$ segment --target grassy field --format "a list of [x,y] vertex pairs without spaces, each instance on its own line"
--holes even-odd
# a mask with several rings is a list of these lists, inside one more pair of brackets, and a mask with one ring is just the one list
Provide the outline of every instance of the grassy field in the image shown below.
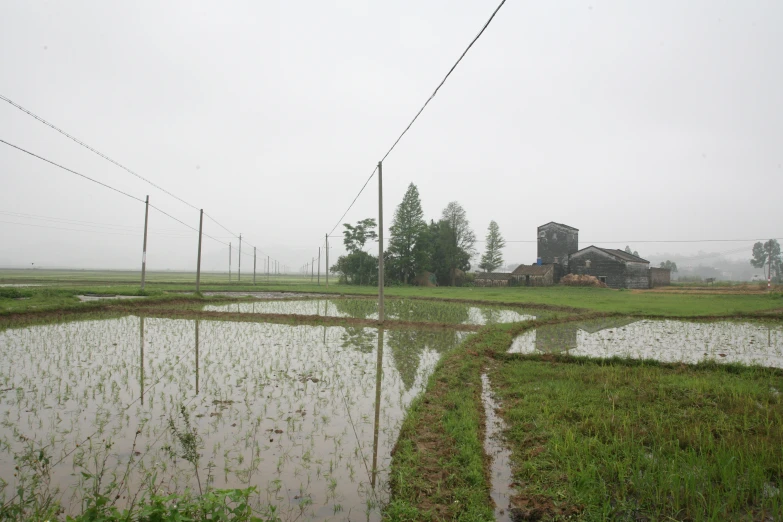
[[[554,320],[486,326],[441,359],[422,396],[415,400],[407,414],[394,453],[391,472],[392,499],[385,512],[390,520],[489,520],[495,518],[489,495],[489,462],[483,448],[484,419],[480,375],[487,372],[502,405],[518,494],[513,501],[518,520],[782,520],[783,516],[783,371],[727,365],[688,366],[614,360],[597,360],[505,354],[516,336],[536,326],[609,314],[624,314],[638,317],[765,318],[778,326],[783,316],[783,292],[764,293],[753,287],[729,293],[706,287],[673,287],[664,291],[629,291],[555,286],[546,288],[442,288],[388,287],[385,294],[396,297],[561,307],[583,311],[578,317],[562,314]],[[0,313],[5,322],[45,320],[47,314],[66,312],[87,313],[146,307],[158,315],[186,316],[197,312],[205,302],[226,301],[193,294],[192,274],[152,273],[145,291],[140,292],[136,273],[48,273],[36,270],[35,277],[0,271],[0,284],[35,283],[43,286],[0,288]],[[377,288],[330,284],[329,289],[299,279],[237,284],[217,276],[202,283],[202,291],[281,291],[376,296]],[[88,293],[148,296],[143,300],[80,303],[75,296]],[[229,320],[260,320],[238,314],[223,314]],[[333,318],[328,324],[347,324],[348,319]]]
[[[388,287],[385,294],[394,297],[406,297],[482,301],[498,303],[533,304],[580,308],[584,310],[639,315],[680,317],[693,316],[727,316],[783,309],[783,292],[705,293],[704,288],[681,287],[684,293],[649,291],[631,291],[600,288],[554,287],[458,288]],[[30,300],[13,303],[4,301],[0,305],[0,311],[22,311],[30,309],[48,309],[75,304],[75,295],[89,293],[160,296],[168,292],[194,292],[193,274],[169,272],[150,272],[145,293],[140,293],[138,275],[132,272],[111,272],[27,270],[2,270],[0,274],[0,284],[40,284],[45,286],[20,288]],[[377,288],[368,286],[338,285],[333,280],[327,290],[323,280],[321,285],[311,284],[309,280],[295,277],[274,276],[268,281],[257,277],[257,284],[228,282],[227,274],[215,274],[213,278],[205,274],[201,287],[201,291],[288,291],[370,296],[377,294]]]

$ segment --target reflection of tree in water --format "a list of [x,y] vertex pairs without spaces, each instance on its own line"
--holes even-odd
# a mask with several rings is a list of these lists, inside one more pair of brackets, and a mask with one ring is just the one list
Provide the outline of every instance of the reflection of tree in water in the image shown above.
[[410,389],[415,381],[422,353],[426,348],[441,354],[455,346],[460,341],[459,332],[451,330],[407,330],[395,329],[386,331],[387,345],[391,351],[395,367],[398,371],[405,387],[406,391]]
[[536,338],[535,342],[536,350],[541,353],[568,353],[569,351],[578,347],[577,335],[578,329],[591,334],[605,329],[622,327],[637,321],[637,319],[625,318],[601,318],[593,320],[581,322],[572,322],[541,327],[536,330]]
[[375,344],[377,340],[377,333],[372,329],[359,326],[345,326],[344,332],[341,336],[342,344],[343,349],[353,349],[365,354],[372,353],[375,348]]
[[365,319],[377,313],[377,302],[372,299],[338,299],[329,301],[330,307],[332,306],[339,312],[350,317],[355,318]]
[[469,306],[462,304],[457,304],[419,300],[393,299],[395,300],[387,300],[385,304],[388,316],[403,321],[432,322],[454,324],[461,324],[465,322],[469,319]]

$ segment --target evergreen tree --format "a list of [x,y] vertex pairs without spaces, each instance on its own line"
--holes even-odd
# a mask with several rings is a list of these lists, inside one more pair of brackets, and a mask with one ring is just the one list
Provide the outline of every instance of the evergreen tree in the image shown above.
[[424,256],[424,246],[421,240],[426,228],[417,187],[411,182],[401,202],[396,209],[390,229],[389,251],[394,269],[395,279],[399,279],[404,284],[408,283],[422,267]]
[[441,231],[439,240],[445,242],[442,246],[442,252],[445,257],[445,263],[450,275],[450,283],[453,287],[456,283],[456,270],[470,270],[470,259],[475,253],[475,236],[466,217],[466,212],[458,202],[454,201],[449,203],[442,213],[442,222],[446,226]]
[[495,221],[491,221],[488,228],[488,232],[486,238],[486,249],[481,259],[480,268],[487,272],[492,272],[499,267],[503,265],[502,249],[504,248],[506,243],[499,230],[499,227]]

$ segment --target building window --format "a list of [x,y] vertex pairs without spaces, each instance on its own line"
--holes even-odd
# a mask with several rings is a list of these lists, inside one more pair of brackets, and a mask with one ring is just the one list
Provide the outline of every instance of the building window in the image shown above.
[[585,267],[587,268],[591,268],[591,260],[586,260],[585,263]]
[[552,237],[553,240],[557,240],[557,233],[554,233]]
[[606,276],[598,276],[599,281],[603,283],[606,283]]

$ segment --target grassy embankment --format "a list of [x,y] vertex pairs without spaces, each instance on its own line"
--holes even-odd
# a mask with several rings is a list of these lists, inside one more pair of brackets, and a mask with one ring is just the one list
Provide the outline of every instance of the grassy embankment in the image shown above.
[[692,366],[621,360],[590,360],[565,357],[506,355],[514,336],[537,325],[512,324],[487,327],[441,361],[428,384],[426,393],[414,402],[403,425],[392,463],[392,498],[386,514],[393,520],[487,520],[493,517],[488,494],[490,485],[483,447],[483,411],[480,376],[487,371],[503,406],[500,413],[509,426],[506,435],[512,454],[517,492],[514,514],[520,520],[780,520],[783,513],[783,370],[708,364]]

